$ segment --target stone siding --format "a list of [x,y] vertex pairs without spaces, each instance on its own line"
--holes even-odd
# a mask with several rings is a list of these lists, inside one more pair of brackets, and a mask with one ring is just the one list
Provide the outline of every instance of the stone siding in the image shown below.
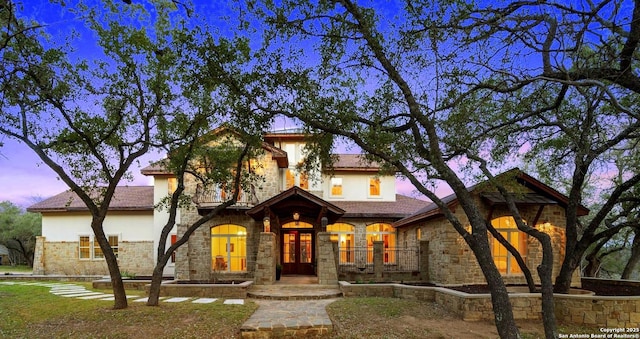
[[[415,226],[402,229],[398,232],[398,239],[410,246],[418,244],[420,240],[429,242],[427,274],[423,274],[431,282],[442,285],[485,284],[486,280],[478,264],[474,254],[464,240],[447,220],[443,217],[439,217]],[[557,205],[546,205],[543,209],[534,227],[545,232],[550,235],[554,254],[553,277],[558,275],[565,253],[565,212],[563,208]],[[527,252],[524,259],[536,283],[540,282],[536,270],[542,259],[542,246],[534,237],[527,237]],[[511,214],[503,207],[495,208],[492,212],[482,201],[480,197],[476,197],[476,203],[480,206],[481,214],[494,219]],[[533,223],[540,206],[522,206],[519,211],[527,223]],[[502,276],[506,284],[526,284],[524,274],[507,274]],[[453,210],[454,215],[465,225],[466,229],[470,231],[471,227],[465,214],[459,206]],[[578,270],[574,275],[572,286],[580,286]],[[421,239],[417,239],[417,228],[420,228]],[[489,234],[490,243],[492,238]]]
[[[47,242],[44,237],[38,237],[37,242],[38,255],[34,265],[34,274],[61,275],[109,275],[107,265],[105,259],[79,259],[79,245],[78,241],[66,242]],[[118,263],[121,272],[125,272],[137,275],[151,275],[154,264],[152,256],[154,248],[152,241],[142,241],[138,242],[120,241],[119,246]]]
[[[242,226],[246,228],[247,236],[246,248],[247,258],[247,272],[250,273],[254,272],[257,254],[260,232],[262,225],[258,225],[253,219],[246,215],[244,210],[226,210],[201,226],[191,235],[187,243],[180,247],[176,253],[176,279],[183,280],[204,280],[225,279],[229,275],[236,275],[240,272],[213,272],[211,253],[211,228],[219,225],[228,224],[232,224]],[[190,225],[196,222],[200,217],[195,209],[183,210],[181,222],[178,226],[177,233],[178,237],[182,236]],[[252,278],[252,274],[248,274],[246,278]]]

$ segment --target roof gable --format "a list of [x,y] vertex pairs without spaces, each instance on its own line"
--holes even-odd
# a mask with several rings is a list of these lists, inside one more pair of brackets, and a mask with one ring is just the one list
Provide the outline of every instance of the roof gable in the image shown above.
[[[568,206],[568,197],[517,168],[515,168],[496,176],[497,179],[503,179],[514,178],[517,183],[533,191],[535,193],[514,193],[514,197],[516,204],[523,205],[542,205],[557,204],[565,208]],[[394,223],[393,227],[402,227],[443,215],[441,209],[434,203],[429,203],[427,206],[410,216]],[[504,204],[505,200],[499,192],[491,191],[484,191],[484,187],[492,187],[487,180],[467,188],[469,192],[478,194],[491,205]],[[458,204],[457,194],[452,194],[443,198],[442,200],[451,210]],[[590,211],[585,207],[581,205],[578,208],[578,215],[581,216],[587,215]]]

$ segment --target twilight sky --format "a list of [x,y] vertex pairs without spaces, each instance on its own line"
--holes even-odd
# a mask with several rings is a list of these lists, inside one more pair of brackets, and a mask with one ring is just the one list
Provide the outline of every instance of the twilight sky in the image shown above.
[[[10,138],[0,136],[0,143],[5,144],[0,149],[0,201],[8,200],[24,208],[38,201],[69,189],[52,170],[42,163],[32,150],[26,146]],[[22,4],[24,9],[20,16],[36,20],[46,25],[49,33],[53,35],[55,39],[62,39],[69,34],[72,28],[83,30],[82,26],[68,13],[56,5],[52,5],[48,0],[23,0]],[[147,166],[151,161],[160,160],[163,156],[159,154],[150,154],[140,159],[139,165],[135,164],[131,171],[135,178],[132,182],[124,182],[120,185],[151,185],[153,180],[140,174],[140,168]],[[211,0],[209,1],[196,1],[196,7],[202,12],[211,13],[211,17],[221,17],[229,12],[231,4]],[[412,196],[416,196],[414,189],[407,181],[397,180],[397,193]],[[78,56],[91,54],[90,42],[88,46],[83,45]],[[289,127],[285,121],[280,124],[276,123],[275,128]],[[222,31],[229,29],[229,23],[221,23]],[[67,5],[72,5],[76,2],[71,0]],[[353,149],[343,153],[354,153]]]

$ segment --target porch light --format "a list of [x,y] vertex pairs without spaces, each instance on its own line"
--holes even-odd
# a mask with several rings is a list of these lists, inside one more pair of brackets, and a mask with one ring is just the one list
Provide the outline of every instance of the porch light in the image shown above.
[[295,222],[296,226],[299,225],[300,214],[298,212],[294,212],[293,214],[293,218]]
[[263,222],[264,228],[264,232],[270,232],[270,218],[268,217],[264,217]]

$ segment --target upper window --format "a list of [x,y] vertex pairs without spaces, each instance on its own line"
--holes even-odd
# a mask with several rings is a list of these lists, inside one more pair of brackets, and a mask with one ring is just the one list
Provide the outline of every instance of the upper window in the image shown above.
[[226,224],[211,228],[211,256],[212,268],[215,271],[230,272],[239,272],[246,271],[246,228],[238,225]]
[[[518,230],[514,218],[510,216],[504,216],[492,220],[491,222],[494,227],[520,254],[524,259],[526,258],[527,248],[526,234]],[[491,243],[492,247],[492,254],[496,265],[502,274],[522,274],[521,268],[520,268],[512,254],[508,252],[506,248],[496,239],[492,237]]]
[[369,196],[372,197],[380,197],[381,193],[380,184],[380,178],[376,177],[371,177],[369,180]]
[[331,189],[330,187],[331,192],[331,196],[337,197],[343,195],[343,193],[342,178],[337,178],[333,177],[335,178],[331,178]]
[[294,186],[295,184],[295,175],[292,169],[287,169],[285,173],[285,189],[288,189]]
[[177,178],[168,178],[168,192],[169,194],[173,194],[177,188]]

